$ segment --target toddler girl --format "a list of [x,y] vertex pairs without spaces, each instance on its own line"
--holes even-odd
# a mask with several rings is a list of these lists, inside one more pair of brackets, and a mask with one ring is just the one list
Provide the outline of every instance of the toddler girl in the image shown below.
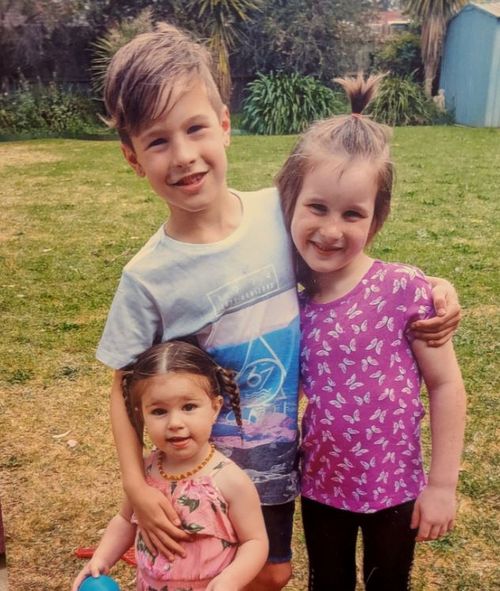
[[[451,529],[455,518],[455,496],[465,419],[465,392],[451,341],[435,349],[410,336],[410,323],[433,315],[429,285],[418,268],[375,260],[367,254],[367,248],[389,213],[393,176],[387,129],[361,114],[376,92],[380,76],[364,79],[360,76],[339,81],[349,96],[353,115],[335,117],[315,124],[302,136],[277,178],[285,216],[296,250],[299,283],[305,287],[301,297],[301,371],[308,404],[304,415],[302,452],[303,468],[301,491],[304,528],[310,564],[309,590],[354,591],[356,583],[355,551],[358,529],[362,530],[364,551],[363,572],[367,591],[402,591],[408,589],[415,541],[434,540]],[[432,455],[428,480],[424,476],[420,447],[420,421],[425,413],[419,396],[422,375],[429,393]]]
[[72,591],[76,591],[85,577],[106,573],[135,540],[138,591],[183,591],[236,591],[241,589],[257,575],[267,559],[268,543],[258,495],[252,482],[239,467],[216,450],[210,440],[211,431],[223,402],[222,392],[227,394],[240,425],[239,391],[232,374],[215,363],[205,352],[186,342],[173,341],[154,346],[139,356],[130,370],[124,373],[123,391],[130,419],[141,441],[144,427],[156,449],[144,460],[148,483],[163,492],[172,503],[181,520],[183,529],[192,535],[192,541],[185,544],[186,558],[177,557],[170,561],[161,555],[151,555],[137,527],[130,502],[125,498],[120,511],[110,522],[94,555],[74,581]]

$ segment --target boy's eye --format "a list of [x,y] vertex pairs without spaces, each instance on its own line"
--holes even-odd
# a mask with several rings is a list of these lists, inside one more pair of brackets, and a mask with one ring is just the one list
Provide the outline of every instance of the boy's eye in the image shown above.
[[203,125],[199,124],[194,124],[196,125],[191,125],[188,129],[188,134],[196,133],[197,132],[202,130],[203,129]]
[[165,144],[168,142],[163,138],[157,138],[155,139],[149,143],[148,148],[149,148]]
[[183,409],[188,412],[193,410],[197,408],[197,405],[193,403],[188,403],[184,405]]

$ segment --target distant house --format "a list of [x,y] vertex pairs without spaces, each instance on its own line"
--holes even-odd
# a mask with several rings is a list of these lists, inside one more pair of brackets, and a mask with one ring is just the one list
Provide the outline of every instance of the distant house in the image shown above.
[[491,3],[466,5],[450,22],[447,29],[440,72],[440,88],[444,89],[446,106],[447,110],[454,110],[457,123],[478,127],[500,127],[500,1]]
[[393,10],[386,10],[378,12],[374,21],[368,23],[369,28],[376,34],[379,40],[384,39],[393,34],[399,32],[408,31],[410,24],[410,20],[401,10],[395,9]]

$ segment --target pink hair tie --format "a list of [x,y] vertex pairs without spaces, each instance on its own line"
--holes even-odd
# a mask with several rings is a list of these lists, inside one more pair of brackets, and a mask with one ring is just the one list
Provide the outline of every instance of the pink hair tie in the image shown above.
[[362,119],[363,115],[360,113],[351,113],[351,117],[357,119]]

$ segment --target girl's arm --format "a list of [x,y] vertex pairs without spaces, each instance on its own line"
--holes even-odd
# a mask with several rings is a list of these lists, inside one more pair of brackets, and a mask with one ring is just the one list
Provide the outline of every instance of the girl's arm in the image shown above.
[[456,290],[451,283],[444,279],[433,277],[426,277],[432,287],[433,304],[436,311],[436,316],[426,320],[421,320],[414,322],[411,326],[413,336],[417,339],[425,341],[428,346],[434,347],[438,347],[449,340],[458,327],[461,317],[461,310]]
[[213,579],[207,587],[206,591],[240,591],[254,579],[261,570],[268,558],[268,540],[257,490],[247,475],[235,465],[231,465],[224,468],[217,479],[217,483],[223,495],[228,503],[230,520],[234,527],[239,541],[239,546],[234,559],[218,576]]
[[152,554],[158,551],[166,556],[169,560],[173,559],[175,553],[185,557],[185,551],[176,540],[188,540],[190,536],[177,527],[180,523],[179,519],[168,499],[158,490],[148,485],[145,479],[141,444],[127,414],[122,392],[122,371],[115,371],[111,391],[111,423],[120,465],[124,490],[134,509],[145,543]]
[[435,540],[453,528],[456,510],[456,501],[455,496],[460,464],[465,424],[466,406],[466,396],[461,374],[455,355],[451,341],[438,348],[429,348],[421,341],[415,340],[412,345],[413,350],[427,387],[430,403],[430,417],[432,448],[431,462],[427,485],[417,499],[412,517],[411,528],[418,528],[416,541]]
[[96,577],[102,574],[107,574],[109,570],[131,546],[133,544],[136,530],[136,526],[130,522],[132,511],[131,505],[125,500],[120,511],[120,512],[111,519],[95,552],[91,559],[83,568],[75,579],[72,586],[71,591],[77,591],[84,579],[90,576]]

